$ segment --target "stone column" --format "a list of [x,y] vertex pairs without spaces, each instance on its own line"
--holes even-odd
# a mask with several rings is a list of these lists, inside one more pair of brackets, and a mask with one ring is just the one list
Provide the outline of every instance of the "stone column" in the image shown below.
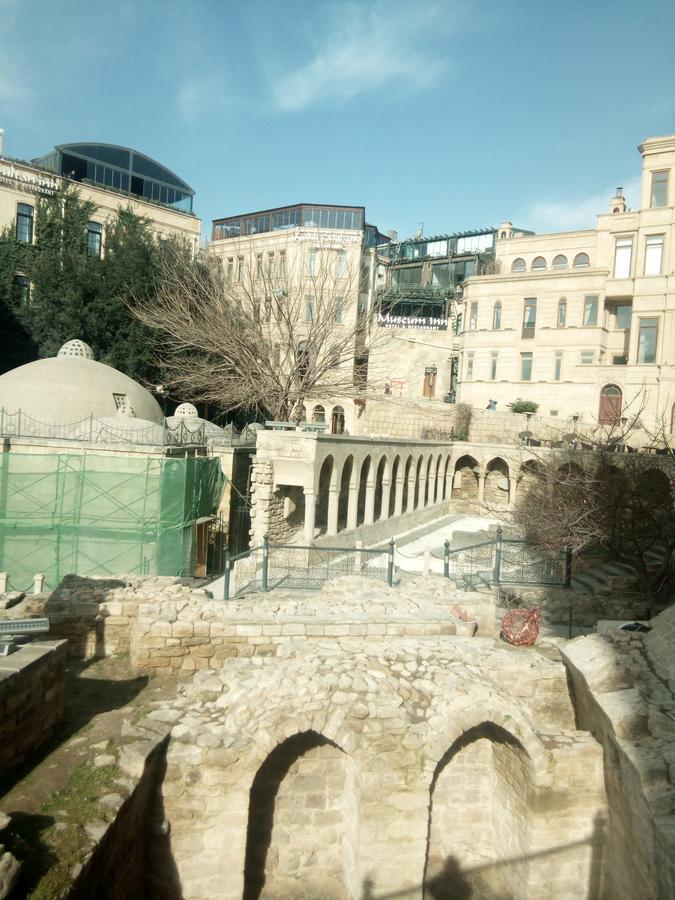
[[407,503],[405,512],[414,510],[415,487],[416,479],[416,472],[414,464],[410,470],[408,478],[408,492]]
[[451,466],[449,465],[445,476],[446,486],[446,492],[445,494],[446,500],[450,500],[452,498],[453,478],[453,474]]
[[313,540],[315,527],[316,501],[316,497],[315,493],[304,490],[305,506],[304,529],[304,541],[309,544]]
[[336,535],[338,532],[338,515],[339,491],[336,486],[329,489],[328,500],[327,526],[326,535]]
[[403,511],[403,498],[404,484],[405,478],[402,469],[397,476],[396,485],[394,516],[400,516]]
[[443,498],[443,478],[442,469],[439,467],[438,473],[436,477],[435,496],[435,502],[438,503],[442,502]]
[[369,525],[374,523],[374,518],[375,482],[369,479],[366,483],[365,508],[364,521],[364,525]]
[[478,473],[478,502],[484,502],[484,497],[486,474],[484,473]]
[[517,486],[517,479],[510,476],[508,478],[508,501],[510,506],[514,505],[516,500]]
[[380,514],[380,520],[385,520],[389,518],[389,507],[391,487],[391,482],[389,478],[383,478],[382,485],[382,492]]
[[349,488],[347,522],[347,529],[354,530],[357,526],[358,498],[358,490],[359,486],[358,482],[353,478],[350,482]]

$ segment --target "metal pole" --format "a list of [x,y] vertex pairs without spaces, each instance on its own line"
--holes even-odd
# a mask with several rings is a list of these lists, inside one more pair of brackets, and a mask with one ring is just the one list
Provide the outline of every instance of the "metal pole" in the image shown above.
[[501,555],[502,557],[502,540],[503,530],[501,526],[498,526],[496,530],[495,545],[495,552],[493,576],[493,585],[499,585],[500,583]]
[[393,537],[390,540],[388,547],[387,578],[387,582],[390,587],[393,586],[394,558],[394,553],[395,543]]
[[268,578],[269,556],[269,536],[266,534],[263,538],[263,556],[262,573],[261,588],[262,592],[268,592]]
[[445,578],[449,578],[450,560],[450,543],[448,538],[444,542],[443,569],[443,574]]
[[571,588],[572,572],[572,550],[569,546],[565,548],[564,555],[564,566],[565,588]]
[[225,545],[224,550],[224,592],[223,599],[227,601],[230,597],[230,569],[231,565],[230,560],[230,554],[227,545]]

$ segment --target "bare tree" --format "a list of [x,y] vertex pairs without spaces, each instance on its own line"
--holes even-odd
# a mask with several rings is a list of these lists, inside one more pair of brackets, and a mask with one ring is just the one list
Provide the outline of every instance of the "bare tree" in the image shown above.
[[[663,427],[649,435],[641,427],[642,406],[630,416],[597,428],[565,447],[548,452],[537,451],[528,485],[519,496],[512,518],[530,541],[547,550],[559,551],[569,546],[576,555],[586,554],[626,563],[634,568],[651,614],[656,603],[663,599],[672,555],[675,550],[675,511],[672,494],[675,483],[675,459]],[[641,446],[628,450],[629,442],[639,432]]]
[[377,374],[368,363],[371,346],[384,338],[384,329],[370,328],[375,310],[359,307],[360,255],[358,264],[349,266],[339,254],[317,250],[310,264],[295,244],[273,256],[247,242],[228,250],[232,255],[224,263],[214,255],[204,254],[193,260],[180,253],[165,253],[154,298],[150,301],[137,296],[130,307],[136,317],[161,335],[162,355],[167,382],[187,396],[231,410],[263,410],[274,419],[300,421],[305,400],[364,398],[370,393],[382,393]]

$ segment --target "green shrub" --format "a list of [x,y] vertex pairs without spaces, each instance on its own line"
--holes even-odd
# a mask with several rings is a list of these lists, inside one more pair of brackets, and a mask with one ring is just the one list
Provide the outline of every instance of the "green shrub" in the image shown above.
[[536,413],[539,407],[539,406],[536,402],[529,400],[525,400],[518,398],[507,406],[513,413]]

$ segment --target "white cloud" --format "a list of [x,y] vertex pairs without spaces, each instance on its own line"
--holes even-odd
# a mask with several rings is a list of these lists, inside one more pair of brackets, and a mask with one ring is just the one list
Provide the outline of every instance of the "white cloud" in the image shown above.
[[314,42],[314,54],[312,60],[279,79],[272,89],[275,105],[283,111],[297,111],[326,99],[346,100],[380,89],[390,82],[397,81],[412,89],[423,89],[433,84],[446,67],[446,61],[441,54],[429,49],[433,39],[448,31],[453,7],[448,4],[429,4],[415,8],[394,3],[371,5],[346,1],[333,7],[329,15],[321,21],[322,33]]
[[[616,184],[585,198],[571,199],[548,199],[532,204],[519,218],[519,223],[522,227],[534,229],[539,232],[551,232],[591,228],[595,227],[597,214],[608,212],[611,198],[615,195]],[[623,182],[623,189],[628,207],[638,208],[640,196],[640,178],[636,177]]]

